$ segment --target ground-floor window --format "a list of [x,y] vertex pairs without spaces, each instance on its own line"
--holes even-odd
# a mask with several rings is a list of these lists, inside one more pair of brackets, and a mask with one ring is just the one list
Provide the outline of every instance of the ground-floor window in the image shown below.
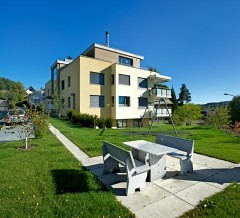
[[125,119],[120,119],[118,120],[117,121],[117,128],[126,128],[127,126],[127,120]]
[[134,119],[133,122],[133,126],[134,128],[139,127],[140,127],[141,121],[141,119]]

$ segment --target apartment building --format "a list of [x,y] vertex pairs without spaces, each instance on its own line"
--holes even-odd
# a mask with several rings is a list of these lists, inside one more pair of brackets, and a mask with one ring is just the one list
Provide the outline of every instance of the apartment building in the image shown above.
[[[150,102],[157,102],[157,98],[162,97],[167,98],[171,98],[171,91],[157,88],[154,85],[168,81],[172,78],[141,68],[141,62],[144,58],[143,56],[124,51],[95,43],[93,44],[74,60],[64,59],[66,60],[58,60],[51,66],[51,80],[45,86],[45,95],[50,97],[54,95],[55,90],[59,90],[64,104],[63,115],[65,115],[69,109],[74,109],[82,113],[87,113],[104,117],[113,117],[113,127],[138,127],[141,121],[145,111]],[[152,112],[145,116],[143,124],[147,125]],[[164,110],[159,107],[159,116],[169,116],[164,112],[160,112]],[[53,108],[49,100],[47,108],[51,109]]]

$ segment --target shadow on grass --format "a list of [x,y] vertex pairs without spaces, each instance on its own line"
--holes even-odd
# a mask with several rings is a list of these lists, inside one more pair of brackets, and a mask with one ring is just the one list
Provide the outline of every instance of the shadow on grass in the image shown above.
[[104,189],[103,185],[98,182],[93,175],[86,171],[75,170],[71,169],[64,169],[60,170],[52,170],[53,181],[54,181],[56,189],[56,194],[77,193],[93,191],[104,191]]

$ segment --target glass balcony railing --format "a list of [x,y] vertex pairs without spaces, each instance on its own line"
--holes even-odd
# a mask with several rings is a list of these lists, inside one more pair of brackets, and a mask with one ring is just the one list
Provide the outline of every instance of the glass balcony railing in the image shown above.
[[151,95],[155,95],[156,97],[171,98],[171,91],[170,89],[166,89],[156,88],[155,87],[151,89],[150,92]]
[[169,117],[169,112],[171,116],[172,112],[172,110],[170,107],[167,112],[167,109],[157,109],[157,117]]

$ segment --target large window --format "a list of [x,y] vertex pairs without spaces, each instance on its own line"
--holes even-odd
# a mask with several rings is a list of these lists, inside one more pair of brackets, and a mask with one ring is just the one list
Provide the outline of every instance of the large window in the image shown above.
[[147,88],[148,87],[148,83],[146,78],[142,78],[138,77],[138,87],[141,88]]
[[119,63],[122,64],[132,66],[133,64],[133,60],[132,59],[120,56],[119,59]]
[[138,98],[139,102],[139,107],[146,107],[148,104],[148,98],[140,97]]
[[130,85],[130,76],[128,75],[119,74],[119,84],[126,85]]
[[104,96],[92,95],[90,95],[90,107],[104,107]]
[[127,123],[126,119],[121,119],[117,120],[117,127],[120,128],[126,128],[127,127]]
[[130,97],[128,96],[119,96],[119,106],[123,106],[128,107],[130,106]]
[[95,84],[104,85],[104,74],[102,73],[90,72],[90,82],[91,84]]

